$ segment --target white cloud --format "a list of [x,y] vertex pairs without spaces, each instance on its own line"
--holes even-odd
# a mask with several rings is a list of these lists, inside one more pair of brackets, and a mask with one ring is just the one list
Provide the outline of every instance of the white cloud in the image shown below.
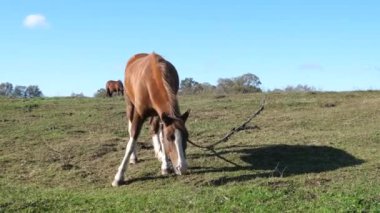
[[48,23],[45,16],[41,14],[31,14],[27,16],[26,16],[23,22],[23,25],[27,28],[33,29],[34,28],[43,28],[48,26]]

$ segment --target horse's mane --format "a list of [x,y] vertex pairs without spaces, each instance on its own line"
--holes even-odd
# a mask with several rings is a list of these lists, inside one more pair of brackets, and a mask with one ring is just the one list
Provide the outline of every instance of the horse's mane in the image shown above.
[[172,74],[173,70],[169,70],[174,68],[172,65],[161,56],[153,52],[150,59],[151,61],[151,67],[153,74],[154,76],[155,74],[156,79],[161,80],[164,87],[166,91],[170,107],[170,112],[168,112],[170,116],[177,117],[181,116],[180,115],[179,107],[176,95],[178,90],[178,85],[174,85],[178,83],[171,78],[173,78]]
[[140,54],[136,54],[128,60],[127,65],[127,67],[138,59],[144,57],[148,55],[149,54],[143,53],[138,53]]

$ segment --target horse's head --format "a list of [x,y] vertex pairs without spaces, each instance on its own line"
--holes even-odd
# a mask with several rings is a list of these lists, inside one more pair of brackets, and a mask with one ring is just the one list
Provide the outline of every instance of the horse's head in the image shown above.
[[185,123],[189,115],[189,110],[179,117],[173,117],[168,115],[164,113],[161,117],[164,124],[162,134],[162,139],[165,144],[165,152],[169,157],[173,165],[174,170],[176,174],[182,175],[187,172],[187,167],[186,152],[185,152],[187,145],[188,133],[186,128]]

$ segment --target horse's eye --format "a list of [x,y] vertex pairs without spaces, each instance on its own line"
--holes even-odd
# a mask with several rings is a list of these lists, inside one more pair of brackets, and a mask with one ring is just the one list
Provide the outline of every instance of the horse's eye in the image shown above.
[[170,141],[174,141],[175,140],[175,136],[174,135],[170,135],[172,136],[168,136],[170,137],[168,138]]

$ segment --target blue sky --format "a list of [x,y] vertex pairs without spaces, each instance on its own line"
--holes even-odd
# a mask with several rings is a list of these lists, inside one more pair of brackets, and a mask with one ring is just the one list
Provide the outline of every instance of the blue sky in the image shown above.
[[1,0],[0,5],[0,82],[9,82],[15,85],[38,85],[46,96],[68,96],[72,93],[83,93],[90,97],[110,79],[123,79],[125,63],[135,53],[156,51],[176,66],[181,79],[192,76],[196,81],[216,84],[218,79],[238,76],[248,72],[256,74],[261,80],[263,89],[283,88],[289,85],[305,84],[327,91],[335,91],[380,89],[380,1],[362,0],[321,0],[315,1],[293,0],[208,1],[130,1],[24,0]]

